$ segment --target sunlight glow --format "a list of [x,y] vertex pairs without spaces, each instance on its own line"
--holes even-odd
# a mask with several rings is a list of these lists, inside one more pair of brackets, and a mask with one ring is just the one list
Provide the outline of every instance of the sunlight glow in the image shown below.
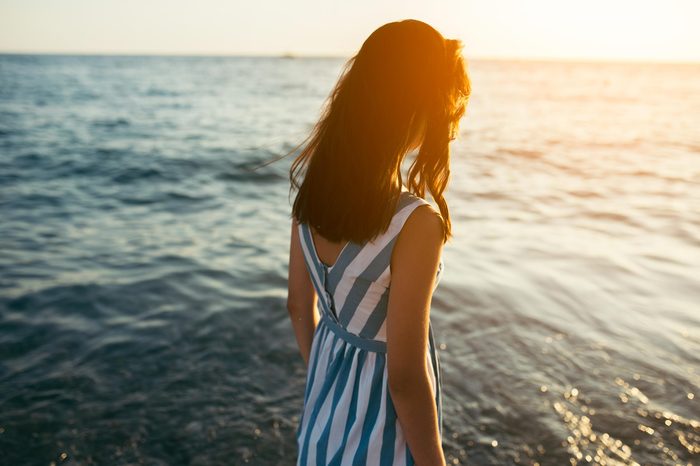
[[700,2],[692,0],[591,0],[584,2],[545,0],[494,0],[490,1],[446,0],[431,2],[415,0],[357,1],[332,4],[315,0],[252,2],[205,0],[195,3],[182,0],[152,0],[147,2],[106,0],[95,2],[76,0],[49,2],[41,0],[0,0],[0,51],[11,52],[262,55],[349,55],[355,52],[365,38],[381,24],[398,19],[415,18],[428,22],[446,35],[465,41],[465,53],[471,57],[646,60],[675,61],[700,61],[700,28],[695,27],[700,15]]

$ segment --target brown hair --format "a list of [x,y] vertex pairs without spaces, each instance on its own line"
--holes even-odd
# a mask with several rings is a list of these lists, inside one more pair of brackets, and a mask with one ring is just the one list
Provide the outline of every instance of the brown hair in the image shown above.
[[459,40],[446,39],[431,26],[418,20],[407,19],[382,25],[368,37],[358,52],[346,62],[336,86],[328,97],[321,117],[307,138],[308,143],[293,162],[289,174],[292,189],[298,189],[292,213],[298,222],[308,224],[330,241],[348,240],[359,243],[371,240],[388,228],[402,187],[401,165],[413,142],[420,142],[420,149],[408,172],[407,189],[419,197],[424,197],[427,189],[438,205],[443,222],[445,242],[451,235],[451,223],[448,207],[443,195],[449,179],[449,142],[455,138],[471,89],[462,53],[463,43]]

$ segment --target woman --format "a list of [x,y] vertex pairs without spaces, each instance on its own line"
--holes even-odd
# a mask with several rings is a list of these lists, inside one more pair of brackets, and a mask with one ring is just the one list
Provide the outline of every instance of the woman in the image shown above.
[[[308,368],[303,408],[297,430],[298,465],[444,465],[440,371],[429,317],[431,298],[440,276],[442,244],[452,235],[449,211],[443,195],[449,176],[449,143],[455,136],[471,89],[458,40],[447,40],[428,24],[415,20],[405,20],[382,25],[367,38],[359,52],[346,63],[343,73],[330,96],[322,116],[290,170],[291,187],[298,190],[293,204],[287,306],[302,356]],[[408,151],[420,149],[408,172],[407,187],[403,182],[401,168]],[[439,207],[439,213],[423,198],[427,189]]]

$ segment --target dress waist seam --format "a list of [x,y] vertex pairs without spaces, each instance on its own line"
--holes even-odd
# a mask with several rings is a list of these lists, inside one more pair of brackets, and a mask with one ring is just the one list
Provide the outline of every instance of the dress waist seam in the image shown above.
[[379,353],[386,353],[387,349],[386,341],[374,340],[361,337],[348,331],[340,325],[332,320],[326,313],[322,313],[321,320],[327,327],[339,337],[353,346],[354,346],[367,351]]

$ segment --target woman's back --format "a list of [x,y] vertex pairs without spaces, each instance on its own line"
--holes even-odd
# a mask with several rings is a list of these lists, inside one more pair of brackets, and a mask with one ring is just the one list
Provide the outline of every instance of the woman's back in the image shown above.
[[[361,244],[350,242],[343,248],[332,266],[325,265],[318,256],[310,226],[302,222],[297,227],[306,265],[317,295],[321,319],[315,330],[309,360],[303,409],[296,435],[299,448],[297,464],[348,464],[409,465],[414,463],[395,410],[388,385],[387,356],[387,313],[391,282],[391,262],[393,249],[399,234],[410,215],[418,207],[429,203],[405,190],[401,194],[388,229],[372,241]],[[431,326],[429,332],[427,359],[441,433],[442,417],[440,368]],[[440,260],[433,290],[438,284],[443,264]]]

